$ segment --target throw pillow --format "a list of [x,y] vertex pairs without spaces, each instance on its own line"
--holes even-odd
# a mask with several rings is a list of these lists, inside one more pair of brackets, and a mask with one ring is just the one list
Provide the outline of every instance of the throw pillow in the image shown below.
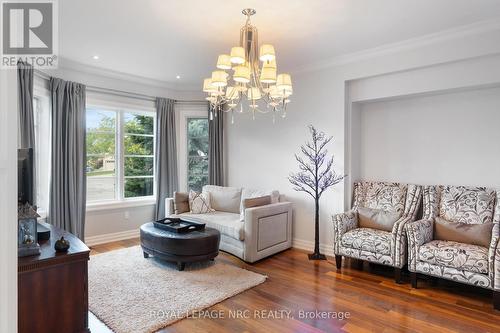
[[227,212],[234,213],[239,213],[240,211],[241,192],[241,188],[231,187],[227,187],[212,185],[205,185],[202,192],[206,192],[210,193],[210,199],[211,207],[217,211]]
[[368,228],[381,230],[391,232],[395,222],[401,217],[401,213],[397,212],[390,212],[382,210],[363,207],[359,207],[357,210],[358,214],[358,226],[362,228]]
[[488,248],[490,245],[492,234],[493,223],[473,224],[469,224],[457,222],[452,222],[437,216],[434,221],[434,240],[441,240],[452,241],[486,247]]
[[191,211],[190,210],[189,201],[189,194],[184,192],[174,192],[174,214],[180,214]]
[[243,209],[241,213],[240,214],[240,221],[244,221],[245,215],[244,217],[244,212],[246,208],[250,208],[255,207],[267,205],[272,203],[272,199],[270,195],[266,195],[268,196],[264,196],[252,198],[248,198],[243,200]]
[[190,212],[193,214],[202,214],[211,212],[215,211],[211,208],[210,203],[210,193],[206,192],[199,193],[191,190],[189,193],[189,202]]

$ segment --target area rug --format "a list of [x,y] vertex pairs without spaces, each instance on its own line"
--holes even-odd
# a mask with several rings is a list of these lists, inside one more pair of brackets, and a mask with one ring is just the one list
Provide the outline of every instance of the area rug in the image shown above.
[[154,332],[179,320],[262,283],[266,280],[266,276],[217,261],[186,265],[185,271],[178,271],[175,264],[163,262],[152,257],[145,259],[140,246],[135,246],[102,254],[91,256],[89,264],[89,307],[92,312],[111,329],[116,333],[143,332]]

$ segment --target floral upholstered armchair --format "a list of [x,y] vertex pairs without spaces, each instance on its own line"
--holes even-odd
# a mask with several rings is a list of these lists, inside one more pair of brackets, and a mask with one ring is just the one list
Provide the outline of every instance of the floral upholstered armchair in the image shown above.
[[500,268],[499,226],[500,220],[500,191],[481,187],[447,186],[425,186],[423,192],[424,210],[423,219],[406,225],[409,247],[409,268],[413,287],[417,288],[417,273],[443,278],[494,290],[494,308],[500,308],[500,301],[498,291],[500,291],[500,274],[495,274]]
[[[407,262],[407,244],[405,230],[405,224],[415,220],[418,209],[421,202],[421,187],[417,185],[383,182],[355,182],[354,187],[354,200],[353,207],[350,211],[333,216],[334,232],[334,249],[337,269],[341,269],[342,256],[349,257],[371,262],[395,267],[395,281],[400,284],[401,274],[401,269]],[[376,220],[381,217],[384,222],[384,226],[366,224],[366,213]]]

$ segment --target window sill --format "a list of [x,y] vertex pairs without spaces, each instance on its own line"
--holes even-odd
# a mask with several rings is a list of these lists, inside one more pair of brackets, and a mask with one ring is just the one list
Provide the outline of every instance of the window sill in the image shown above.
[[99,211],[106,210],[110,210],[126,208],[138,207],[151,206],[156,204],[156,200],[152,198],[148,198],[146,199],[130,200],[118,201],[102,203],[93,203],[87,204],[86,209],[87,212]]

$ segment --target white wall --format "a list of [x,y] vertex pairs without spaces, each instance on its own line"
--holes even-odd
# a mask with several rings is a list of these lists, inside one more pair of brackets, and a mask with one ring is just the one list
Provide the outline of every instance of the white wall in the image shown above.
[[500,87],[486,89],[451,92],[430,96],[420,96],[381,102],[363,103],[360,108],[360,142],[359,165],[360,178],[427,184],[478,185],[500,187],[500,175],[498,167],[500,163],[500,132],[497,127],[500,122]]
[[17,180],[17,112],[18,108],[17,83],[17,70],[1,69],[0,74],[0,189],[0,220],[2,225],[0,235],[0,332],[17,332]]
[[[308,68],[294,74],[294,92],[287,119],[273,125],[270,118],[260,117],[256,120],[238,118],[236,124],[226,127],[228,158],[228,186],[246,186],[279,189],[294,205],[294,241],[296,247],[311,248],[314,237],[313,219],[314,213],[313,201],[304,194],[294,192],[286,177],[291,172],[297,170],[293,155],[307,138],[306,125],[311,124],[333,136],[335,141],[329,148],[335,155],[335,171],[349,174],[345,188],[341,184],[325,194],[321,202],[320,240],[324,251],[331,254],[333,242],[331,214],[342,211],[349,202],[351,180],[359,175],[356,165],[359,152],[350,143],[357,138],[351,127],[356,131],[355,117],[351,119],[352,102],[373,100],[391,97],[399,97],[450,90],[459,87],[478,87],[500,83],[499,67],[500,63],[500,45],[497,41],[500,35],[500,24],[492,26],[435,34],[427,38],[421,38],[342,57],[325,64]],[[472,73],[475,81],[467,80]],[[457,86],[456,80],[462,82]]]

